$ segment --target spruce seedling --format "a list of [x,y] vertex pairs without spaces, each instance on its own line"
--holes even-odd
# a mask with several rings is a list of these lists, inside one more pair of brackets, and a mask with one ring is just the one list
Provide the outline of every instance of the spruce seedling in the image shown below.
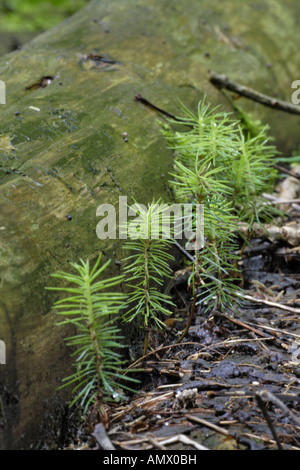
[[269,191],[274,184],[277,172],[273,167],[273,163],[276,152],[275,147],[269,144],[269,139],[266,134],[267,126],[258,130],[255,136],[245,135],[238,121],[233,121],[228,113],[218,112],[218,107],[211,110],[205,102],[205,98],[198,104],[198,115],[194,115],[183,106],[184,115],[180,122],[178,117],[176,122],[193,128],[191,130],[180,132],[172,132],[170,128],[162,131],[175,154],[174,167],[175,171],[172,176],[176,179],[171,183],[177,202],[186,202],[189,198],[192,191],[189,191],[190,179],[185,186],[185,179],[190,169],[197,177],[192,186],[193,191],[201,174],[202,184],[206,185],[207,192],[218,193],[220,197],[231,203],[238,220],[248,221],[251,226],[254,220],[260,223],[279,213],[275,208],[269,207],[262,198],[262,193]]
[[74,325],[77,331],[75,335],[66,338],[68,346],[75,348],[72,356],[76,357],[74,364],[75,372],[68,377],[63,379],[64,384],[60,388],[72,385],[75,396],[70,405],[71,406],[79,402],[85,414],[90,404],[95,402],[100,403],[108,399],[121,399],[123,394],[119,392],[120,389],[134,391],[124,383],[124,381],[139,382],[135,379],[124,375],[124,361],[118,350],[125,347],[122,343],[123,339],[118,328],[114,323],[127,298],[123,293],[106,291],[122,282],[122,276],[105,279],[98,278],[105,271],[110,262],[109,260],[100,267],[101,254],[91,269],[89,262],[70,263],[77,274],[62,272],[58,272],[51,275],[73,285],[64,287],[51,287],[47,289],[66,293],[68,296],[57,301],[54,305],[57,314],[66,318],[57,325]]
[[220,112],[218,108],[211,109],[204,99],[198,104],[198,112],[196,116],[183,106],[184,117],[176,119],[176,125],[180,124],[188,126],[188,131],[174,132],[169,128],[164,127],[163,133],[174,152],[174,171],[170,174],[173,178],[170,183],[177,201],[183,203],[204,204],[204,223],[205,243],[203,248],[196,250],[192,276],[189,281],[193,283],[193,303],[187,328],[180,339],[184,337],[191,322],[197,303],[197,298],[222,311],[227,306],[233,306],[238,301],[235,294],[238,290],[235,281],[237,274],[237,257],[233,254],[237,248],[236,236],[238,232],[238,222],[242,220],[249,222],[250,230],[255,220],[260,223],[275,213],[274,209],[264,203],[261,194],[270,188],[276,175],[272,162],[275,152],[274,147],[269,145],[264,129],[260,129],[254,137],[245,136],[238,122],[231,119],[228,113]]
[[163,317],[172,313],[170,307],[174,305],[169,296],[161,292],[160,290],[166,277],[170,277],[171,271],[169,263],[173,258],[168,252],[171,244],[171,240],[167,238],[163,238],[163,227],[165,223],[165,216],[168,206],[158,201],[157,203],[153,202],[146,207],[140,204],[135,203],[134,208],[139,215],[135,220],[130,222],[126,228],[130,238],[123,247],[133,253],[124,260],[126,264],[125,273],[127,280],[127,284],[131,291],[128,301],[128,309],[123,316],[124,321],[131,322],[136,319],[137,321],[142,318],[142,325],[145,330],[144,355],[146,353],[148,345],[148,340],[150,328],[155,325],[159,328],[164,328]]

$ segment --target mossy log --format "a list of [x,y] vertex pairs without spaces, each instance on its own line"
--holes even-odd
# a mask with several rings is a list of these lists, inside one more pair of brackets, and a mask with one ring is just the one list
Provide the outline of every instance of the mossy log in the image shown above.
[[[22,49],[0,59],[0,79],[6,83],[6,105],[1,105],[0,125],[0,339],[6,341],[7,365],[0,365],[0,448],[36,448],[41,442],[49,444],[62,426],[65,411],[64,394],[56,390],[62,378],[70,372],[71,362],[63,338],[63,331],[55,326],[55,316],[50,310],[55,298],[44,287],[53,283],[49,274],[59,269],[68,269],[68,263],[83,258],[94,259],[101,250],[106,258],[113,258],[109,275],[120,271],[114,259],[122,257],[122,248],[117,240],[100,241],[96,236],[97,208],[102,202],[117,204],[119,195],[133,196],[140,204],[161,197],[167,202],[171,198],[167,187],[168,173],[172,166],[172,153],[166,146],[157,121],[158,114],[133,98],[138,93],[171,113],[179,115],[178,98],[194,111],[204,94],[213,105],[221,104],[230,112],[229,105],[221,94],[208,80],[208,69],[227,74],[231,79],[268,94],[290,101],[292,82],[297,79],[300,63],[298,18],[300,6],[297,2],[274,0],[257,1],[181,0],[104,0],[93,2],[64,23],[36,38]],[[279,149],[286,153],[300,143],[299,117],[272,110],[242,98],[238,102],[264,123],[269,123]],[[129,142],[122,137],[125,131]]]

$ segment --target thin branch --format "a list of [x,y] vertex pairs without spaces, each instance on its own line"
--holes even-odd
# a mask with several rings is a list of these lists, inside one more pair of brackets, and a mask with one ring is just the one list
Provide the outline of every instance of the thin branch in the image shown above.
[[289,200],[283,199],[279,199],[272,195],[266,193],[262,193],[262,196],[270,202],[270,203],[275,204],[289,204],[300,203],[300,199],[287,199]]
[[243,250],[238,250],[234,251],[234,254],[237,255],[241,256],[244,258],[248,258],[256,255],[262,252],[274,251],[275,253],[275,249],[281,244],[277,241],[274,242],[267,245],[262,245],[256,246],[249,248],[244,249],[242,254],[241,251]]
[[209,76],[210,82],[218,88],[224,88],[236,93],[247,98],[260,103],[268,107],[279,110],[294,114],[300,115],[300,106],[296,105],[278,99],[258,92],[252,89],[232,81],[225,75],[221,75],[211,71]]
[[[294,421],[297,426],[300,426],[300,419],[293,413],[291,411],[281,400],[268,390],[262,390],[260,393],[260,397],[265,401],[271,401],[277,406],[290,416],[290,418]],[[297,396],[294,398],[298,398]]]
[[186,251],[175,239],[172,239],[173,244],[176,246],[176,247],[189,261],[194,262],[195,260],[195,258]]
[[295,334],[288,331],[264,325],[260,323],[258,324],[259,328],[265,329],[265,330],[273,332],[276,336],[286,334],[284,335],[290,336],[294,338],[300,339],[300,335]]
[[[192,306],[190,314],[187,325],[186,326],[177,343],[181,343],[184,338],[187,334],[192,323],[192,321],[194,317],[196,307],[196,303],[198,294],[198,285],[196,282],[195,288],[195,292],[194,294]],[[200,307],[199,308],[200,310]]]
[[143,361],[145,358],[150,356],[157,352],[175,347],[177,347],[183,345],[199,345],[203,347],[203,346],[201,343],[197,342],[185,342],[181,343],[176,343],[169,345],[157,348],[156,350],[151,351],[151,352],[146,354],[137,360],[126,369],[129,370],[134,367],[139,363]]
[[182,443],[183,444],[190,445],[194,447],[198,450],[209,450],[207,447],[203,446],[197,442],[191,439],[183,434],[179,434],[179,435],[174,436],[166,439],[166,440],[160,442],[160,445],[164,445],[172,444],[178,442]]
[[267,301],[269,300],[258,299],[249,295],[245,295],[237,292],[236,295],[247,300],[254,302],[263,304],[280,309],[288,311],[295,313],[300,313],[300,309],[295,308],[275,302]]
[[274,164],[273,167],[282,173],[286,174],[300,180],[300,174],[295,172],[291,170],[289,170],[277,164]]
[[158,112],[176,121],[182,121],[174,115],[157,106],[150,102],[145,98],[140,95],[141,94],[136,94],[135,96],[135,100],[140,102]]
[[165,442],[162,443],[158,442],[159,441],[152,436],[150,435],[145,438],[144,442],[146,442],[148,441],[153,447],[158,449],[161,450],[166,450],[168,449],[164,446]]
[[262,412],[263,415],[269,427],[274,439],[276,442],[279,450],[284,450],[280,442],[278,437],[274,426],[267,410],[265,404],[262,399],[260,393],[257,393],[255,396],[257,403]]
[[243,322],[220,312],[218,311],[213,311],[212,314],[215,315],[219,316],[226,319],[231,322],[249,330],[254,333],[265,338],[266,338],[266,335],[262,332],[255,328],[254,328]]
[[210,429],[214,430],[214,431],[223,435],[227,437],[231,436],[234,437],[229,431],[214,424],[204,419],[188,414],[186,414],[185,417],[187,419],[198,424],[200,424]]

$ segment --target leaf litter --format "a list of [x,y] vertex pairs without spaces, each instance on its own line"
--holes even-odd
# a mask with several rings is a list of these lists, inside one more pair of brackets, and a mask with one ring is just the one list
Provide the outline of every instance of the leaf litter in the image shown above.
[[[300,279],[299,265],[300,251],[300,238],[295,236],[291,239],[285,235],[282,227],[280,235],[264,234],[258,229],[249,247],[244,250],[240,265],[245,292],[238,314],[214,311],[209,314],[205,313],[205,306],[200,306],[183,343],[177,343],[187,320],[191,301],[187,291],[187,280],[191,267],[178,270],[169,289],[177,306],[173,320],[168,318],[167,331],[164,337],[154,332],[152,350],[143,359],[137,359],[130,367],[142,367],[144,371],[139,373],[141,384],[138,394],[130,397],[126,403],[106,405],[106,416],[99,429],[99,415],[91,411],[85,423],[77,428],[75,439],[66,432],[63,440],[65,449],[99,449],[146,450],[150,449],[169,450],[263,450],[267,449],[300,450],[300,297],[299,293]],[[290,222],[297,226],[300,222],[300,212],[293,202],[288,201]],[[281,191],[279,203],[288,198]],[[292,201],[298,193],[294,191]]]

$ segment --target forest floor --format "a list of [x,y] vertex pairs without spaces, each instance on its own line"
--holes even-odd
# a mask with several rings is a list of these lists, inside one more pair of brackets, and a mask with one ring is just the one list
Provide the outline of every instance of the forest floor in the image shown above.
[[230,449],[253,450],[271,449],[300,450],[300,329],[299,316],[300,310],[299,229],[289,232],[289,228],[299,226],[300,216],[299,206],[293,202],[289,208],[289,219],[279,237],[259,236],[253,239],[242,255],[240,265],[245,295],[238,313],[224,312],[204,313],[205,307],[199,307],[188,333],[183,342],[176,344],[186,324],[191,304],[187,287],[188,267],[176,273],[171,292],[177,307],[176,316],[182,320],[174,323],[165,338],[157,334],[151,351],[143,361],[138,361],[132,366],[144,368],[144,372],[139,373],[141,384],[138,394],[133,396],[125,403],[106,406],[106,425],[95,426],[97,419],[92,410],[85,423],[68,430],[64,440],[64,449],[102,449],[145,450],[149,449],[174,450]]

